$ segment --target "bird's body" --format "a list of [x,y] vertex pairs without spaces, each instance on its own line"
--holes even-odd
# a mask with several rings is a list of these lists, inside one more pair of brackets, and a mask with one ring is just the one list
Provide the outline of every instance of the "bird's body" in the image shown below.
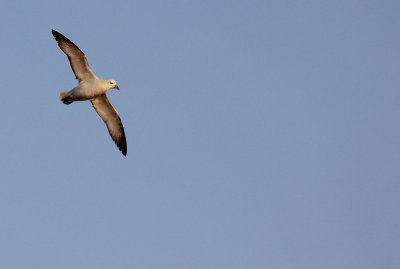
[[118,113],[111,104],[106,96],[106,92],[111,89],[115,88],[119,90],[119,88],[115,80],[109,79],[103,79],[96,76],[92,71],[88,63],[85,55],[77,46],[64,36],[56,31],[52,30],[52,33],[62,51],[67,55],[71,66],[77,79],[78,79],[79,85],[69,91],[60,92],[60,98],[63,103],[68,105],[76,101],[81,101],[90,100],[96,111],[106,124],[112,138],[122,153],[125,157],[127,152],[127,147],[124,129]]
[[[82,101],[89,100],[95,97],[106,93],[109,89],[111,81],[115,85],[117,84],[113,80],[97,78],[93,78],[84,81],[70,91],[60,92],[60,98],[64,103],[69,104],[75,101]],[[72,101],[68,103],[65,102],[66,99]]]

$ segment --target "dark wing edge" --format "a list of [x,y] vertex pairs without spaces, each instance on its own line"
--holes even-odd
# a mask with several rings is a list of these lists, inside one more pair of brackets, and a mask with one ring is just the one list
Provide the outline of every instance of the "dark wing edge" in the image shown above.
[[123,155],[126,156],[127,154],[127,145],[126,138],[123,125],[120,118],[118,113],[108,100],[106,93],[96,97],[90,100],[94,108],[98,114],[104,121],[108,129],[110,135],[113,140]]
[[71,41],[66,37],[60,33],[52,29],[52,33],[58,45],[63,52],[67,55],[72,69],[75,75],[76,79],[80,82],[91,77],[95,77],[95,76],[91,69],[89,65],[86,57],[84,53]]

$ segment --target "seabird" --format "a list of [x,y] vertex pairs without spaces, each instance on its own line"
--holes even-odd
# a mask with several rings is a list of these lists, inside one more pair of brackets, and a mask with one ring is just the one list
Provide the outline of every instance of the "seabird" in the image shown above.
[[125,157],[127,153],[127,144],[124,129],[118,113],[109,101],[106,95],[107,91],[114,88],[119,90],[119,87],[114,79],[103,79],[96,76],[92,71],[85,55],[76,45],[63,35],[52,29],[52,33],[60,48],[68,57],[72,69],[79,83],[79,85],[71,90],[60,93],[60,98],[63,103],[68,105],[75,101],[81,101],[90,100],[93,107],[106,124],[111,137]]

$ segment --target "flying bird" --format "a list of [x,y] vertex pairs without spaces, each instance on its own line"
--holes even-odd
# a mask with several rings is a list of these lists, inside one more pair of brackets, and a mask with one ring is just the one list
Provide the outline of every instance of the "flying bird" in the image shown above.
[[127,154],[127,144],[124,129],[118,113],[109,101],[106,95],[107,91],[114,88],[119,90],[119,87],[114,79],[103,79],[96,76],[92,71],[85,55],[76,45],[63,35],[52,29],[52,33],[60,48],[68,57],[72,69],[79,83],[78,86],[69,91],[60,92],[60,98],[63,103],[68,105],[75,101],[81,101],[90,100],[95,110],[103,120],[108,128],[109,134],[124,156]]

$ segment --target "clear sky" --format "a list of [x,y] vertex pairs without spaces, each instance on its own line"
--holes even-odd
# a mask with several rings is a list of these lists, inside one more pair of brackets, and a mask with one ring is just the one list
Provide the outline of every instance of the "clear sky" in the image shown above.
[[[131,268],[218,269],[277,268],[281,269],[362,268],[400,269],[400,127],[400,37],[400,1],[328,1],[81,1],[2,1],[0,12],[1,56],[0,69],[2,90],[0,112],[2,116],[0,162],[0,268],[15,269],[37,268],[44,269]],[[84,51],[94,72],[101,77],[115,79],[122,90],[108,92],[109,99],[121,115],[127,137],[128,153],[126,159],[113,143],[104,124],[87,101],[66,106],[59,101],[59,92],[71,89],[77,84],[66,57],[58,47],[51,34],[52,28],[69,38]]]

